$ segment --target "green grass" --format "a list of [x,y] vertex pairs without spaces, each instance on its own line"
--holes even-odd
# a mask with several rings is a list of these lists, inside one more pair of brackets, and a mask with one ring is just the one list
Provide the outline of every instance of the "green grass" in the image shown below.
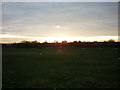
[[[6,87],[13,88],[115,88],[119,87],[118,82],[119,73],[118,72],[118,64],[120,60],[116,59],[118,58],[118,52],[116,49],[112,48],[61,48],[63,49],[55,48],[39,49],[33,48],[29,49],[3,48],[3,55],[2,60],[3,74],[2,79],[3,77],[3,83],[2,81],[3,88],[8,88]],[[42,53],[42,55],[39,54]]]

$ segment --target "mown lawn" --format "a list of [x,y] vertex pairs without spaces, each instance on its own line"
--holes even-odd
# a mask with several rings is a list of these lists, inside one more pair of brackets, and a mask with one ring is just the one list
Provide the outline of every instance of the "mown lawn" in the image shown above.
[[43,49],[31,48],[27,49],[17,48],[3,48],[2,55],[2,66],[3,72],[2,70],[3,75],[2,77],[3,79],[2,84],[3,88],[54,88],[115,88],[119,87],[119,78],[118,80],[119,75],[118,70],[119,72],[119,64],[120,60],[118,58],[118,53],[117,49],[113,48],[47,48]]

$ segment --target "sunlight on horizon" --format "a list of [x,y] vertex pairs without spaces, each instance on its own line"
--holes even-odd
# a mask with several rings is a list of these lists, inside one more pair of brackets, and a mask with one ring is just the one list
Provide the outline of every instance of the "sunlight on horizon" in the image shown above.
[[4,40],[5,39],[13,39],[13,41],[7,43],[19,42],[14,40],[15,39],[21,39],[19,41],[25,40],[28,41],[26,40],[31,41],[36,40],[40,42],[42,42],[46,41],[51,43],[52,42],[56,41],[61,42],[66,40],[67,42],[78,41],[104,41],[112,39],[116,41],[118,41],[118,36],[101,36],[87,37],[74,37],[63,35],[61,35],[53,37],[52,36],[50,37],[32,37],[24,36],[10,35],[0,35],[0,38],[2,38],[2,42],[0,43],[5,43]]

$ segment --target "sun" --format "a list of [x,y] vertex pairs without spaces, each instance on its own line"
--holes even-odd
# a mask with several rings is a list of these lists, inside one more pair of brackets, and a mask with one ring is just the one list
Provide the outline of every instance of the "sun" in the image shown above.
[[58,25],[55,27],[58,29],[61,27]]

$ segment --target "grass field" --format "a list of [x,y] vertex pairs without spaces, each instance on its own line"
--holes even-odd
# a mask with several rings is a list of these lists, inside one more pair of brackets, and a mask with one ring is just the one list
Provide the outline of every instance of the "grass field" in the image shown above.
[[119,79],[118,80],[119,75],[118,70],[118,64],[120,60],[118,60],[118,53],[117,49],[113,48],[51,48],[41,49],[33,48],[29,49],[11,48],[3,48],[2,54],[3,53],[2,57],[3,77],[2,75],[3,81],[2,80],[3,88],[8,88],[6,87],[13,88],[63,88],[115,88],[119,87],[118,83]]

